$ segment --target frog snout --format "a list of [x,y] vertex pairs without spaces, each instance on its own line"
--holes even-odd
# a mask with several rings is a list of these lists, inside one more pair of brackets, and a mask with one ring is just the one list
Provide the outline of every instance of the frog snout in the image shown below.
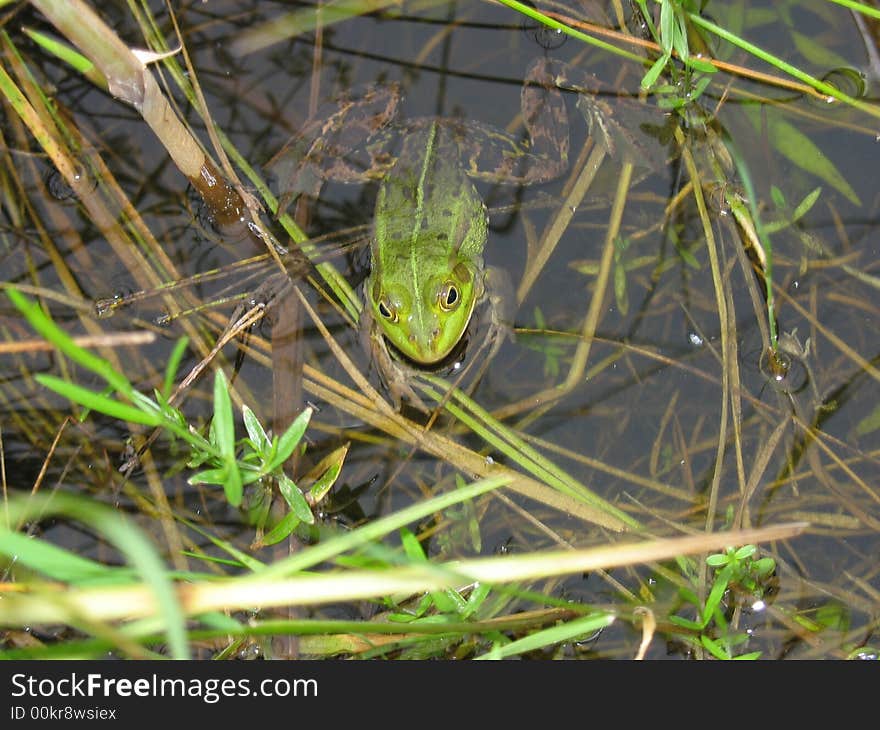
[[413,349],[418,355],[418,360],[422,362],[433,362],[443,358],[447,353],[439,350],[441,329],[437,327],[421,335],[417,332],[410,332],[408,339]]

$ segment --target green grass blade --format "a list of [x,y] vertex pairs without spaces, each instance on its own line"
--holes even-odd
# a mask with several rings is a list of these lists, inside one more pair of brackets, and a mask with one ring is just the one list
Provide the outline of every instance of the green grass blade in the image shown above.
[[641,63],[645,62],[645,58],[593,37],[570,27],[544,14],[532,7],[516,0],[498,0],[504,5],[531,19],[595,47],[608,51],[616,55]]
[[6,291],[8,297],[35,330],[72,360],[105,379],[118,392],[128,395],[134,388],[125,377],[114,370],[110,363],[76,344],[70,336],[57,326],[38,304],[26,298],[11,286]]
[[51,579],[76,584],[91,584],[108,580],[131,578],[131,570],[108,566],[77,555],[69,551],[40,539],[35,539],[11,530],[0,527],[0,553],[14,559],[17,565],[22,565]]
[[535,632],[523,638],[494,649],[488,653],[475,658],[479,660],[494,659],[503,659],[575,639],[580,636],[591,634],[608,626],[615,620],[615,615],[607,613],[602,613],[594,615],[582,617],[545,630]]
[[[153,545],[133,523],[114,510],[92,500],[60,492],[50,495],[36,494],[9,499],[8,510],[11,523],[17,524],[54,515],[60,515],[83,523],[94,529],[119,549],[153,592],[158,606],[158,617],[163,624],[171,656],[178,659],[185,659],[189,657],[184,611],[178,602],[173,583]],[[3,607],[0,601],[0,622],[2,622]],[[84,566],[80,562],[72,568]]]
[[79,385],[48,374],[36,374],[34,379],[43,386],[84,407],[124,421],[155,427],[162,423],[158,413],[150,413],[112,398],[101,393],[90,390]]

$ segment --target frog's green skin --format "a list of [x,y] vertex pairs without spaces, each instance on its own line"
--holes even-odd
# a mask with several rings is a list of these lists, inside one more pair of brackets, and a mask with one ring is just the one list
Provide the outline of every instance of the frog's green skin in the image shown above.
[[374,319],[397,350],[416,363],[429,364],[443,360],[459,341],[469,322],[477,301],[483,297],[483,252],[487,238],[488,215],[482,199],[464,171],[452,130],[447,126],[434,122],[404,137],[398,159],[380,187],[376,204],[373,237],[371,243],[371,273],[364,286]]
[[[362,95],[369,116],[357,116],[358,102],[345,98],[343,106],[320,125],[321,134],[299,158],[300,169],[307,169],[305,189],[288,179],[285,192],[318,192],[307,188],[321,177],[350,182],[381,179],[370,243],[372,270],[366,283],[367,317],[373,342],[382,347],[376,328],[405,358],[422,367],[442,362],[462,339],[478,302],[487,294],[483,257],[487,236],[487,210],[469,177],[518,185],[551,180],[568,168],[568,130],[565,106],[558,88],[562,66],[542,59],[531,65],[522,91],[521,106],[530,141],[524,145],[510,134],[474,122],[439,118],[419,118],[405,123],[396,155],[386,150],[387,126],[396,113],[397,97],[392,93],[386,99],[374,88]],[[287,147],[275,158],[276,170],[290,162]],[[346,164],[346,152],[359,150],[359,163]],[[302,139],[288,147],[303,150]]]

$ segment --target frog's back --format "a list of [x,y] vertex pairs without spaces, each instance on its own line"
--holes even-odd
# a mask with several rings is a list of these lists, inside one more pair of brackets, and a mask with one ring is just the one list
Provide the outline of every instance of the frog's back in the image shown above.
[[483,202],[463,168],[456,128],[433,120],[402,136],[396,162],[381,185],[377,200],[371,251],[371,273],[367,285],[374,309],[393,344],[406,355],[419,362],[436,362],[446,355],[460,338],[482,289],[482,253],[487,239],[487,213]]
[[455,127],[435,121],[402,136],[396,164],[389,173],[380,190],[375,217],[375,241],[381,244],[374,253],[381,269],[394,268],[414,259],[422,259],[426,265],[436,265],[454,255],[466,258],[480,257],[485,246],[487,231],[486,206],[462,167],[457,135],[461,133]]

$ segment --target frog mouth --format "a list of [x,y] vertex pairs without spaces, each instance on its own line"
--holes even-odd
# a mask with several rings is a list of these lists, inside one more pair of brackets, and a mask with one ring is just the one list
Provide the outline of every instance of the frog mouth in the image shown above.
[[462,336],[449,352],[442,358],[433,362],[421,362],[413,359],[400,350],[391,340],[383,335],[386,344],[390,352],[395,359],[406,364],[411,370],[445,376],[459,371],[465,361],[469,338],[470,325]]

